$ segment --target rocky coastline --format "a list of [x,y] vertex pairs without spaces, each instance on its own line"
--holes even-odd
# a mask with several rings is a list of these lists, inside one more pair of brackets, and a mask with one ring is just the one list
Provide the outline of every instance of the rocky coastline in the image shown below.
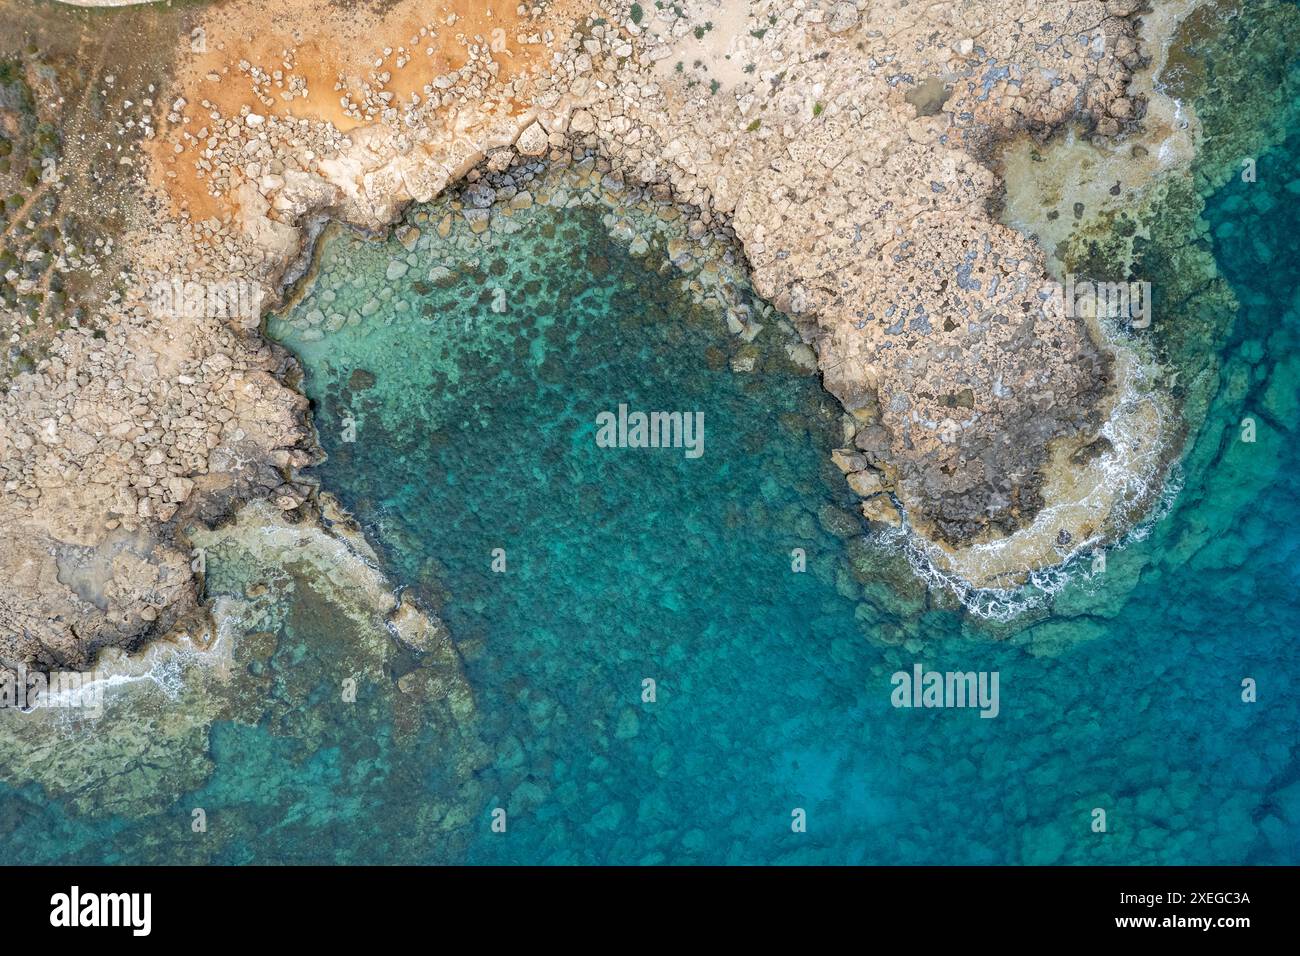
[[[1003,191],[995,168],[999,147],[1018,136],[1042,141],[1069,125],[1100,141],[1135,133],[1147,103],[1129,87],[1149,58],[1138,37],[1136,0],[963,3],[918,9],[905,3],[693,3],[661,7],[620,2],[588,7],[559,2],[498,12],[397,2],[382,11],[290,20],[280,29],[249,2],[196,11],[177,44],[174,88],[158,91],[140,140],[144,177],[122,245],[130,254],[123,296],[102,330],[70,328],[0,396],[0,524],[0,665],[86,668],[105,647],[135,647],[201,617],[198,564],[182,528],[219,522],[245,501],[264,499],[286,516],[311,518],[315,488],[296,474],[317,455],[292,357],[260,336],[264,305],[278,303],[307,267],[312,246],[326,221],[378,232],[456,183],[483,184],[479,200],[464,203],[462,229],[488,231],[494,202],[524,202],[489,185],[522,163],[593,161],[588,177],[613,194],[631,188],[692,211],[687,237],[673,252],[690,259],[722,239],[743,247],[754,288],[798,327],[828,389],[845,407],[844,447],[834,454],[871,523],[907,526],[935,561],[973,586],[998,586],[1060,561],[1071,543],[1106,543],[1116,499],[1075,487],[1077,476],[1112,450],[1121,379],[1138,375],[1084,316],[1045,318],[1038,290],[1050,276],[1045,250],[996,218]],[[356,62],[312,66],[313,50],[355,47]],[[1017,546],[989,566],[979,557],[1013,539]]]

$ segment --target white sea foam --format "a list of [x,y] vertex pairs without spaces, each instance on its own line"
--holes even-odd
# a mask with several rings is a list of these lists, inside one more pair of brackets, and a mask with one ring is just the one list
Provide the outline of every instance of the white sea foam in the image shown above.
[[[1062,513],[1084,509],[1107,518],[1108,531],[1057,549],[1060,560],[1049,565],[1022,569],[1026,582],[1013,588],[976,587],[953,567],[953,558],[912,529],[904,515],[903,526],[878,533],[877,542],[902,552],[915,574],[931,588],[949,590],[972,615],[1004,623],[1042,605],[1073,581],[1094,579],[1093,562],[1098,552],[1119,550],[1148,536],[1151,527],[1168,513],[1182,485],[1182,472],[1177,466],[1165,467],[1168,448],[1168,395],[1157,386],[1158,366],[1142,356],[1138,344],[1120,341],[1115,327],[1103,328],[1120,366],[1121,392],[1100,432],[1111,446],[1089,464],[1099,478],[1080,499],[1055,503],[1041,509],[1030,526],[1002,539],[975,545],[963,552],[962,563],[970,579],[984,578],[986,570],[1004,567],[1008,550],[1018,547],[1026,538],[1054,535]],[[1140,417],[1154,415],[1154,428]]]
[[[178,701],[194,668],[217,669],[228,663],[231,649],[238,635],[246,629],[242,603],[221,599],[214,609],[215,631],[198,640],[186,633],[165,641],[151,643],[137,655],[105,653],[95,670],[87,674],[80,690],[53,692],[49,695],[50,710],[65,724],[74,725],[88,717],[96,719],[106,712],[114,697],[120,701],[123,694],[145,692],[151,690],[159,691],[170,701]],[[99,714],[75,706],[77,701],[68,694],[101,698],[105,704]]]

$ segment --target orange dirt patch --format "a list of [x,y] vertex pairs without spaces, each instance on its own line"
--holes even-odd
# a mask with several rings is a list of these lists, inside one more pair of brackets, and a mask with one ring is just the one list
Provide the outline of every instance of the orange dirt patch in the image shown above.
[[[517,15],[518,0],[380,0],[372,5],[321,3],[317,0],[284,0],[272,5],[253,0],[232,0],[209,9],[198,22],[199,35],[178,38],[176,86],[159,106],[159,135],[149,145],[154,181],[170,198],[174,214],[187,210],[192,219],[226,218],[235,212],[229,197],[214,197],[195,164],[203,144],[183,139],[183,130],[193,135],[209,124],[212,111],[226,118],[239,116],[242,108],[266,116],[305,118],[328,122],[343,132],[378,120],[349,114],[340,101],[363,102],[365,86],[393,93],[392,106],[408,105],[433,79],[467,63],[469,45],[490,45],[497,65],[496,89],[531,69],[546,66],[550,51],[545,43],[521,44],[517,38],[554,30],[559,41],[568,36],[567,22],[553,3],[542,18]],[[180,124],[165,121],[178,95],[187,101]],[[256,89],[254,69],[265,78]],[[307,96],[290,95],[305,84]],[[251,69],[239,69],[244,60]]]

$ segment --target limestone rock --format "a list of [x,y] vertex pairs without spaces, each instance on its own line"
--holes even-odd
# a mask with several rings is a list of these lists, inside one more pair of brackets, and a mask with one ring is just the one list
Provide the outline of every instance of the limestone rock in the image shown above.
[[546,153],[550,145],[548,135],[540,123],[534,122],[521,132],[515,144],[516,148],[521,155],[533,157],[542,155]]

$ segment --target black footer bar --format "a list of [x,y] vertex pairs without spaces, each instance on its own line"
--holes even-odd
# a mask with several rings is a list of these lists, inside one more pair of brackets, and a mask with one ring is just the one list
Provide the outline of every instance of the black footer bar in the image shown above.
[[761,939],[767,933],[849,931],[861,938],[905,924],[920,930],[926,942],[975,938],[1045,942],[1101,935],[1212,939],[1222,944],[1259,930],[1285,933],[1293,915],[1291,870],[1240,868],[843,868],[821,869],[700,868],[625,869],[421,868],[8,868],[2,872],[4,909],[12,940],[27,940],[30,934],[135,941],[272,942],[370,945],[397,932],[426,932],[435,924],[452,933],[486,934],[496,944],[514,937],[536,943],[539,931],[599,941],[622,925],[631,936],[697,925]]

